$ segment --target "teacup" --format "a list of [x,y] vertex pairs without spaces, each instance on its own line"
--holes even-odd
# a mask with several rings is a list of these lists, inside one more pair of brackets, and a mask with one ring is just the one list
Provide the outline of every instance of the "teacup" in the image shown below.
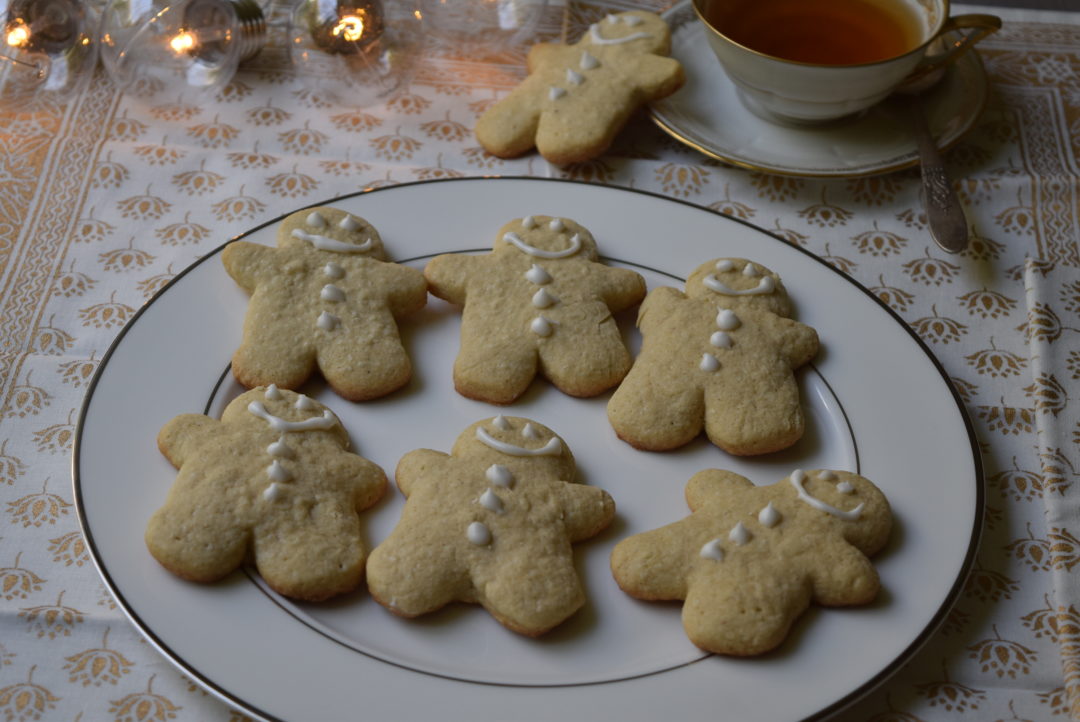
[[[786,124],[814,124],[858,113],[882,100],[903,85],[952,62],[981,39],[1000,28],[1001,20],[997,16],[980,14],[949,16],[949,0],[693,0],[695,11],[705,27],[708,42],[747,107],[763,119]],[[952,31],[959,31],[955,38],[948,35],[945,52],[927,53],[933,41]]]

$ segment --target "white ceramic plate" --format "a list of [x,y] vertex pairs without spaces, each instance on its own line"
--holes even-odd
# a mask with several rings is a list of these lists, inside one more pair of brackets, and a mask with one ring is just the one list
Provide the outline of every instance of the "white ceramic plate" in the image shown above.
[[[331,201],[375,224],[393,256],[419,268],[435,253],[487,250],[503,222],[532,213],[574,218],[592,231],[609,262],[639,269],[651,287],[675,284],[702,261],[719,256],[745,256],[779,272],[798,307],[798,318],[819,330],[824,350],[801,378],[810,421],[805,439],[787,452],[759,458],[734,459],[702,440],[669,454],[638,452],[617,439],[605,419],[606,398],[573,399],[538,381],[510,411],[545,423],[568,440],[584,482],[609,490],[618,505],[617,521],[604,534],[575,548],[590,602],[578,614],[543,638],[533,641],[504,630],[480,608],[458,605],[415,621],[396,619],[361,591],[324,605],[294,604],[271,593],[246,571],[215,585],[187,584],[161,569],[142,545],[143,527],[176,475],[155,447],[156,432],[179,412],[218,412],[239,391],[227,371],[246,307],[246,296],[227,276],[215,251],[192,265],[142,309],[104,358],[79,417],[73,480],[81,522],[95,562],[123,609],[154,645],[190,675],[251,715],[285,719],[704,719],[775,720],[796,719],[836,710],[879,682],[927,638],[952,602],[972,558],[982,507],[980,472],[969,425],[939,366],[912,334],[872,295],[818,259],[754,227],[701,208],[647,193],[561,181],[509,178],[442,181],[395,186]],[[865,609],[809,611],[779,652],[743,661],[704,655],[685,639],[677,605],[637,602],[619,591],[608,570],[608,554],[618,539],[685,517],[683,486],[694,473],[709,466],[733,469],[760,484],[774,483],[796,467],[857,470],[879,484],[894,505],[897,522],[893,540],[876,562],[884,584],[880,600]],[[392,471],[402,454],[419,447],[447,450],[464,427],[499,410],[455,394],[450,379],[460,315],[434,298],[427,308],[402,326],[417,372],[409,387],[380,401],[351,405],[313,381],[306,390],[338,412],[360,453]],[[363,518],[371,545],[386,537],[399,517],[403,498],[394,490]],[[247,240],[273,245],[276,223],[247,233]],[[639,343],[631,312],[620,319],[634,348]]]
[[[784,175],[815,177],[850,177],[883,173],[915,165],[918,159],[914,137],[903,116],[885,104],[875,106],[860,116],[819,127],[787,127],[763,121],[742,105],[733,82],[724,74],[705,37],[705,30],[695,14],[690,0],[683,0],[663,14],[672,28],[672,56],[683,64],[688,81],[678,92],[651,105],[653,121],[676,139],[710,156],[741,167]],[[948,148],[971,128],[986,104],[987,79],[978,53],[968,52],[952,65],[939,83],[921,96],[928,122],[940,148]]]

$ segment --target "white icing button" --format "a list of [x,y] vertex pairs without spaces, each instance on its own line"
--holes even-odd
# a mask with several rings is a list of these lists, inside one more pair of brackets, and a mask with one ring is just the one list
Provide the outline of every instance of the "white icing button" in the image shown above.
[[311,212],[306,219],[306,224],[313,228],[323,228],[327,225],[324,217],[319,212]]
[[526,424],[522,431],[522,436],[526,438],[535,440],[541,438],[539,433],[531,423],[526,423]]
[[558,302],[557,297],[550,293],[546,289],[541,288],[532,296],[532,305],[537,308],[543,309],[551,306]]
[[316,324],[318,328],[327,331],[334,330],[338,325],[340,321],[339,317],[324,311],[322,311],[317,319]]
[[600,62],[593,56],[587,52],[583,52],[580,62],[581,69],[585,70],[589,70],[597,68],[600,66]]
[[552,278],[550,274],[538,265],[532,264],[531,268],[525,273],[525,276],[528,281],[537,285],[544,285],[551,282]]
[[631,27],[634,27],[641,24],[644,20],[640,16],[628,15],[621,18],[622,22]]
[[733,347],[733,342],[729,334],[724,331],[717,331],[712,334],[710,338],[710,344],[715,347],[728,349]]
[[282,486],[277,483],[272,483],[263,491],[263,498],[269,502],[273,502],[280,498],[282,491]]
[[567,81],[574,85],[579,85],[583,82],[584,78],[581,74],[577,72],[572,69],[567,69],[566,73]]
[[280,392],[278,388],[275,384],[271,384],[267,386],[264,394],[265,398],[269,400],[280,400],[282,397]]
[[758,521],[764,526],[768,528],[773,527],[781,521],[781,516],[770,501],[758,514]]
[[604,17],[606,21],[611,24],[615,24],[619,22],[620,19],[614,14],[608,14]]
[[492,422],[494,427],[500,430],[509,430],[511,426],[507,419],[501,414],[495,417]]
[[486,479],[493,485],[506,488],[510,487],[513,481],[513,474],[504,466],[497,464],[493,464],[486,470],[485,475]]
[[483,493],[479,499],[479,504],[484,507],[496,513],[503,513],[504,507],[500,498],[490,489],[488,489]]
[[741,322],[735,313],[729,309],[721,309],[716,318],[716,323],[719,329],[726,331],[730,331],[739,328]]
[[722,561],[723,557],[723,553],[720,539],[713,539],[701,547],[700,554],[701,557],[718,561]]
[[337,263],[330,262],[325,265],[323,271],[325,276],[334,279],[341,279],[345,274],[344,269]]
[[467,529],[466,534],[468,541],[475,545],[482,546],[488,545],[492,539],[490,531],[482,522],[471,522]]
[[850,494],[854,492],[854,487],[847,481],[841,481],[836,487],[838,492],[845,494]]
[[565,230],[565,225],[561,219],[556,218],[549,222],[549,229],[556,232],[560,232]]
[[345,215],[339,223],[339,228],[350,232],[354,232],[360,229],[361,225],[357,219],[351,215]]
[[342,302],[345,298],[345,294],[341,289],[331,284],[325,284],[321,290],[320,297],[323,301],[332,302]]
[[837,478],[834,472],[826,469],[827,470],[821,470],[818,474],[818,478],[824,481],[833,481]]
[[267,453],[272,456],[291,459],[295,456],[292,451],[285,442],[284,435],[279,440],[270,444],[267,448]]
[[733,269],[734,265],[732,261],[728,259],[722,259],[715,264],[716,270],[723,272],[729,271]]
[[561,87],[555,86],[551,86],[549,89],[549,99],[553,101],[557,100],[566,95],[567,91]]
[[290,480],[292,477],[291,473],[283,466],[279,460],[274,460],[267,469],[267,475],[272,481],[279,482],[284,482]]
[[295,404],[295,408],[302,410],[314,410],[316,406],[315,402],[308,396],[301,394],[298,398]]
[[757,277],[761,276],[761,273],[753,263],[747,263],[742,272],[744,276],[749,277]]
[[533,319],[530,325],[530,329],[537,335],[541,337],[547,337],[551,335],[553,331],[552,322],[542,316],[538,316]]
[[536,228],[537,224],[532,215],[524,217],[522,221],[522,225],[525,230],[530,230]]
[[715,372],[720,368],[720,364],[716,357],[708,353],[704,353],[698,367],[703,371],[710,372]]
[[751,537],[750,533],[740,521],[730,530],[728,537],[732,542],[739,546],[744,545],[750,541]]

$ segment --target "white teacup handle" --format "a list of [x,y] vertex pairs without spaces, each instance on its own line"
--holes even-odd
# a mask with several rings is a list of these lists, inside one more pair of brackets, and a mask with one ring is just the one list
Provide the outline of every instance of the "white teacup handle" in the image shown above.
[[[1000,29],[1002,25],[1001,19],[995,15],[985,14],[965,14],[949,17],[931,43],[931,48],[942,48],[941,52],[927,54],[913,73],[908,82],[927,75],[950,65],[984,38]],[[959,37],[954,39],[945,36],[952,31],[960,32]]]

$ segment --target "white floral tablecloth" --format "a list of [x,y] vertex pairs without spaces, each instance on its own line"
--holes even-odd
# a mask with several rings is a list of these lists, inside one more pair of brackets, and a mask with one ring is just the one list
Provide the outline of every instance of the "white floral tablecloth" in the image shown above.
[[[337,105],[281,71],[272,52],[259,57],[216,98],[199,102],[154,92],[118,94],[102,76],[68,105],[0,115],[0,715],[3,720],[203,720],[244,718],[196,686],[147,644],[126,620],[97,576],[78,528],[70,477],[74,423],[87,385],[114,336],[144,302],[191,262],[238,233],[295,207],[373,186],[423,179],[496,174],[564,177],[654,191],[742,218],[809,249],[874,291],[926,341],[963,397],[976,429],[986,472],[986,524],[975,568],[955,607],[934,637],[904,668],[841,717],[856,720],[1080,720],[1080,61],[1080,14],[997,11],[1006,27],[979,47],[992,82],[990,103],[976,128],[946,156],[974,232],[971,248],[956,257],[941,253],[928,238],[915,171],[835,182],[778,177],[724,166],[674,142],[643,117],[635,119],[606,156],[561,170],[534,156],[506,162],[484,154],[471,133],[478,114],[522,77],[522,57],[478,64],[469,53],[432,55],[409,89],[377,107]],[[611,9],[664,8],[659,2],[570,2],[546,32],[574,36]]]

